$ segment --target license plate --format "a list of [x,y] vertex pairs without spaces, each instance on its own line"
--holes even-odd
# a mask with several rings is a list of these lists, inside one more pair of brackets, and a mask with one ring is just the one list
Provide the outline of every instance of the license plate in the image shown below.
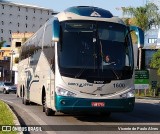
[[105,103],[103,102],[93,102],[91,103],[92,107],[104,107],[105,105]]

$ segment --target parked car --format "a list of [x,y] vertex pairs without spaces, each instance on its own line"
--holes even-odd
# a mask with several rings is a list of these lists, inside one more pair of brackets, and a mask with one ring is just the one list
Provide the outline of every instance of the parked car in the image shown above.
[[17,87],[13,84],[10,82],[0,82],[0,91],[1,91],[5,94],[7,94],[11,92],[12,92],[16,93],[17,89]]

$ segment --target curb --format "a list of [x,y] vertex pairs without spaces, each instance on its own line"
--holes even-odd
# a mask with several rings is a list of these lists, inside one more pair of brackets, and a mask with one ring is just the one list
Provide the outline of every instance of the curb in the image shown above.
[[[14,121],[13,121],[15,125],[20,126],[21,126],[19,121],[17,117],[8,104],[2,100],[6,105],[9,110],[12,114],[14,118]],[[23,134],[23,132],[19,131],[16,132],[19,134]]]
[[160,98],[156,98],[146,97],[136,97],[136,99],[137,101],[149,103],[160,106]]
[[154,100],[160,100],[160,98],[156,98],[148,97],[136,97],[136,99],[141,99]]

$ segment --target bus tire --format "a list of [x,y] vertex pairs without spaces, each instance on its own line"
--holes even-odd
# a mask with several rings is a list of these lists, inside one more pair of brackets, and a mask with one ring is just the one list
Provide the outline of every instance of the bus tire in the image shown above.
[[45,112],[45,108],[46,104],[45,105],[46,101],[46,97],[44,95],[42,104],[43,106],[43,112]]
[[17,94],[16,92],[16,97],[19,98],[18,92]]
[[29,101],[25,98],[25,93],[23,91],[22,102],[24,105],[29,105]]
[[25,105],[29,105],[29,103],[27,99],[26,100],[24,96],[22,99],[22,103]]
[[48,108],[45,108],[45,114],[48,116],[54,115],[55,113],[52,109]]
[[56,112],[51,109],[47,107],[46,100],[46,96],[44,96],[43,100],[44,98],[43,103],[43,113],[44,111],[46,115],[49,116],[56,114],[54,113]]

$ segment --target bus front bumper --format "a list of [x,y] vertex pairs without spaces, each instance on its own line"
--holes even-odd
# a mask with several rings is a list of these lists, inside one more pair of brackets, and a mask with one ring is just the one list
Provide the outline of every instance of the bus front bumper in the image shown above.
[[96,99],[78,98],[62,96],[57,96],[56,94],[56,111],[65,112],[106,112],[131,112],[133,110],[135,101],[135,97],[130,98],[112,99]]

